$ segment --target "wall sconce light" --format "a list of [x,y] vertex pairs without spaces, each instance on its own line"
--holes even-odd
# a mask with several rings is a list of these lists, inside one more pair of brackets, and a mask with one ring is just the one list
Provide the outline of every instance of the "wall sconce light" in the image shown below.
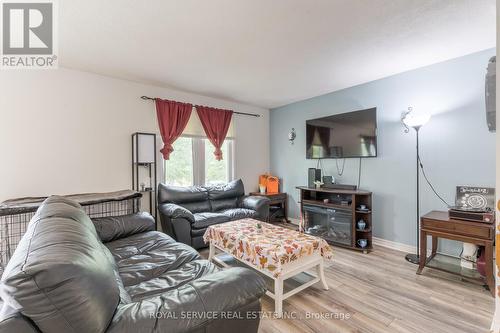
[[292,128],[288,135],[288,139],[293,146],[294,142],[294,141],[296,137],[296,133],[294,128]]

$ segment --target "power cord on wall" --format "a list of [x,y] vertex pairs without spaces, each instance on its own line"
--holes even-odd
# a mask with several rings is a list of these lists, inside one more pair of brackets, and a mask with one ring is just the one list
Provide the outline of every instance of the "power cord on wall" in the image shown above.
[[324,171],[324,168],[322,163],[322,159],[318,159],[316,167],[316,169],[320,169],[321,171],[321,175],[324,175],[322,176],[326,175]]
[[446,202],[447,201],[443,199],[441,195],[439,195],[432,184],[429,180],[425,172],[423,163],[420,157],[419,158],[418,162],[421,170],[422,170],[422,174],[427,183],[433,192],[447,207],[451,207],[451,205]]
[[358,181],[357,186],[358,190],[360,188],[361,172],[362,163],[362,159],[360,156],[359,160],[358,175]]
[[[422,174],[425,180],[433,192],[447,207],[452,207],[435,189],[433,185],[428,178],[423,165],[422,159],[419,157],[419,164],[421,171],[422,169]],[[340,167],[337,158],[336,161],[337,172],[339,176],[342,176],[344,172],[346,159],[344,158],[342,162],[342,167]],[[360,156],[359,160],[358,175],[357,188],[360,189],[361,179],[362,163],[362,159]],[[316,167],[321,169],[321,173],[324,174],[323,166],[321,159],[318,159]]]
[[321,174],[324,175],[324,172],[321,160],[322,159],[318,158],[317,165],[316,164],[316,169],[320,169],[321,170]]
[[335,159],[336,163],[337,172],[339,176],[342,176],[344,172],[346,159],[345,158],[341,159],[343,160],[342,164],[342,168],[339,167],[338,159]]

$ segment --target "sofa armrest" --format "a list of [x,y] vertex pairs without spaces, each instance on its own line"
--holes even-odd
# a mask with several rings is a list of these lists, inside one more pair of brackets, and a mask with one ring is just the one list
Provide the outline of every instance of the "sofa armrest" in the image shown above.
[[183,218],[193,223],[195,222],[194,216],[190,211],[183,207],[172,203],[169,203],[165,204],[161,204],[159,207],[160,212],[165,216],[171,219],[182,218]]
[[109,242],[117,239],[126,237],[131,235],[155,230],[156,226],[154,218],[148,212],[141,212],[133,214],[120,216],[114,216],[97,218],[93,218],[92,221],[100,238],[104,242]]
[[241,208],[251,209],[256,211],[260,220],[265,221],[268,219],[269,213],[269,205],[270,201],[268,198],[261,196],[244,196],[241,201]]
[[195,221],[194,215],[190,211],[183,207],[172,203],[165,203],[158,206],[162,230],[176,240],[191,246],[191,226]]
[[[227,315],[238,316],[237,320],[241,321],[239,332],[250,332],[245,327],[252,326],[258,328],[259,313],[248,313],[249,308],[256,312],[260,310],[260,306],[248,307],[252,304],[258,304],[266,289],[265,281],[253,271],[245,268],[230,268],[204,276],[178,288],[147,299],[143,299],[139,302],[126,304],[118,308],[112,322],[108,328],[108,333],[123,332],[188,332],[212,325],[220,327],[220,321],[227,321]],[[255,325],[248,325],[248,320],[252,321]]]

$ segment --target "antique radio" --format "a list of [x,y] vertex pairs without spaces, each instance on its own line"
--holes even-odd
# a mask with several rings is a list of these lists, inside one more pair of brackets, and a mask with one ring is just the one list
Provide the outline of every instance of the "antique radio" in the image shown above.
[[449,218],[476,222],[493,223],[495,220],[495,214],[493,210],[494,204],[495,192],[495,188],[465,186],[457,186],[455,206],[449,207]]
[[456,219],[469,221],[489,223],[494,223],[495,219],[495,213],[492,211],[481,211],[467,210],[451,208],[449,211],[449,217],[452,219]]

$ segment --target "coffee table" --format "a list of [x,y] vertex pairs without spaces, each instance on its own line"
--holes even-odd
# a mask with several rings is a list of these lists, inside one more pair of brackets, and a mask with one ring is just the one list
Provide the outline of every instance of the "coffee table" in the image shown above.
[[[218,250],[230,255],[239,261],[253,268],[274,281],[274,293],[267,289],[266,294],[274,299],[276,317],[281,317],[283,300],[320,281],[324,289],[329,290],[324,274],[324,259],[332,259],[333,252],[327,242],[323,239],[278,226],[251,219],[242,219],[235,221],[209,226],[204,234],[203,238],[206,243],[210,243],[209,254],[209,261],[215,261],[224,266],[229,266],[215,256],[215,251]],[[301,273],[309,274],[312,279],[283,294],[283,281]],[[317,275],[306,272],[315,267]],[[257,228],[258,223],[262,228]]]

